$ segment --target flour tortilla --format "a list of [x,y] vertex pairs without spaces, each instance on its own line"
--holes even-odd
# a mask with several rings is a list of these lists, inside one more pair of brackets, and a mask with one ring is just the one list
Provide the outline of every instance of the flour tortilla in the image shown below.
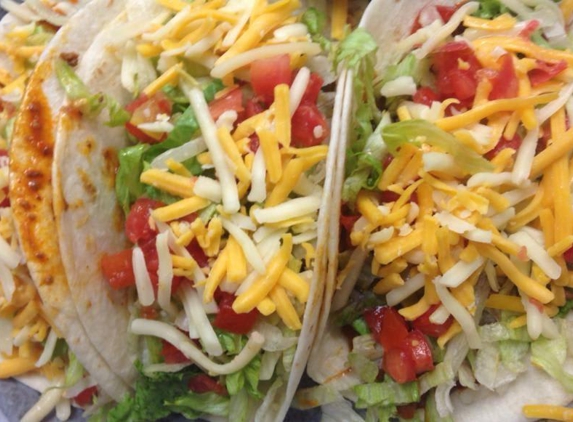
[[[493,421],[516,422],[528,421],[522,413],[522,407],[527,404],[543,404],[566,405],[573,400],[573,395],[566,392],[559,382],[552,378],[543,371],[530,365],[527,372],[521,375],[503,391],[493,392],[481,386],[477,391],[469,390],[458,390],[451,395],[454,408],[453,418],[457,422],[489,422]],[[399,62],[405,54],[395,48],[399,41],[410,34],[413,23],[421,10],[428,5],[454,5],[458,1],[442,0],[413,1],[409,0],[375,0],[370,3],[359,25],[371,33],[378,46],[376,69],[378,75],[383,75],[388,66]],[[340,127],[336,164],[334,203],[340,203],[340,194],[344,179],[344,169],[350,129],[352,131],[353,99],[352,71],[345,71],[340,78],[345,81]],[[340,207],[333,207],[329,230],[336,242],[331,243],[329,251],[329,271],[326,282],[325,299],[319,325],[319,333],[330,333],[334,328],[330,326],[329,316],[333,297],[336,290],[336,270],[338,266],[338,240],[340,211]],[[332,341],[332,337],[318,335],[308,365],[315,364],[308,371],[312,378],[320,383],[324,376],[325,371],[337,374],[340,368],[320,359],[329,348],[324,345]]]
[[32,278],[42,300],[46,316],[61,336],[65,338],[71,349],[103,391],[118,401],[131,390],[128,384],[110,370],[108,365],[91,342],[76,310],[61,260],[52,205],[52,194],[51,175],[57,114],[64,99],[64,92],[60,87],[53,69],[53,61],[63,53],[75,52],[80,55],[86,50],[97,33],[123,9],[122,1],[95,0],[72,18],[56,35],[44,52],[26,90],[20,114],[16,122],[10,150],[10,197],[17,235]]
[[[59,122],[54,167],[55,210],[64,265],[70,281],[70,288],[82,322],[88,329],[91,339],[114,370],[124,369],[125,361],[119,353],[134,341],[127,336],[128,326],[127,304],[115,298],[109,290],[99,265],[102,255],[126,249],[122,212],[116,201],[114,182],[117,151],[128,145],[122,128],[105,127],[106,114],[94,119],[79,118],[67,113],[64,105]],[[256,417],[261,421],[282,421],[287,412],[305,367],[316,332],[323,296],[323,281],[326,275],[326,258],[328,225],[332,210],[329,197],[335,186],[330,171],[325,184],[321,210],[318,221],[319,239],[316,250],[315,271],[292,369],[287,383],[269,391]],[[110,95],[124,105],[131,99],[120,83],[120,61],[114,51],[112,39],[106,39],[102,32],[99,37],[103,42],[94,42],[77,69],[78,74],[92,92],[102,92]],[[154,0],[140,0],[140,11],[155,6]],[[334,146],[326,161],[329,169],[335,166]],[[331,145],[337,144],[339,130],[333,125]],[[332,123],[338,125],[341,108],[337,108]],[[342,97],[342,90],[338,90],[338,97]]]

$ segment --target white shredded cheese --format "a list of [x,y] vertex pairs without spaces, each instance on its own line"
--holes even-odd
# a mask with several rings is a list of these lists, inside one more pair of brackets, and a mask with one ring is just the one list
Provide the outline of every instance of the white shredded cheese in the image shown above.
[[58,338],[56,333],[54,329],[51,328],[46,340],[43,351],[38,360],[36,361],[35,366],[38,368],[43,366],[51,360],[56,344]]
[[222,224],[225,230],[230,233],[240,245],[247,261],[259,274],[266,274],[266,269],[263,260],[252,239],[244,231],[227,219],[221,218]]
[[434,324],[440,325],[445,323],[451,314],[450,313],[443,305],[441,305],[429,316],[429,321]]
[[387,304],[390,306],[395,306],[403,301],[419,290],[424,287],[425,281],[425,277],[423,273],[419,273],[405,281],[404,285],[393,289],[386,295]]
[[382,87],[380,91],[381,95],[388,98],[392,97],[401,96],[411,96],[415,94],[417,90],[416,84],[414,80],[411,76],[400,76],[395,79],[391,81],[385,83]]
[[[12,338],[13,322],[11,318],[0,318],[0,353],[8,356],[12,355],[13,349],[13,342]],[[25,328],[28,328],[28,333],[30,327],[26,326],[20,329],[21,333]]]
[[239,371],[247,365],[258,353],[264,343],[265,339],[260,333],[256,332],[251,333],[248,341],[243,350],[228,363],[221,364],[213,361],[203,354],[201,350],[182,333],[174,327],[162,322],[150,320],[136,319],[131,324],[131,332],[137,335],[145,335],[159,337],[172,344],[197,365],[209,373],[215,375],[227,375]]
[[151,306],[155,300],[155,296],[151,280],[147,269],[143,252],[137,245],[133,250],[132,255],[132,262],[136,284],[136,288],[139,302],[143,306]]
[[531,167],[534,159],[539,137],[539,129],[535,128],[527,133],[522,142],[517,153],[512,173],[512,180],[517,186],[521,186],[524,182],[529,180],[529,176],[531,171]]
[[12,273],[9,268],[0,261],[0,282],[2,289],[3,295],[7,302],[11,302],[16,288]]
[[289,92],[290,100],[289,104],[290,108],[290,112],[291,118],[298,108],[306,90],[310,79],[311,71],[306,67],[302,67],[297,74],[292,84]]
[[483,265],[484,261],[483,257],[478,257],[477,259],[469,263],[460,260],[455,264],[440,277],[437,277],[437,282],[445,286],[450,287],[457,287],[470,277],[473,273]]
[[235,213],[240,210],[240,203],[238,193],[237,183],[228,163],[228,159],[218,139],[216,126],[210,114],[209,109],[202,91],[199,88],[193,87],[186,91],[202,132],[204,140],[211,155],[222,189],[222,201],[225,212],[230,214]]
[[44,391],[36,403],[20,420],[20,422],[41,422],[50,412],[54,410],[58,402],[60,401],[64,391],[63,386],[65,381],[61,380],[58,380],[51,386]]
[[266,166],[262,149],[260,147],[255,154],[251,171],[251,189],[247,197],[248,201],[261,203],[265,201],[267,196],[266,179]]
[[199,176],[196,181],[193,188],[194,194],[198,196],[209,200],[215,203],[220,203],[222,199],[222,188],[219,182],[213,179],[203,176]]
[[[203,347],[208,354],[212,356],[221,356],[223,353],[223,349],[205,311],[201,305],[202,301],[197,292],[186,283],[183,283],[179,289],[179,296],[183,304],[188,319],[192,321],[198,332]],[[169,341],[176,347],[183,351],[177,344]],[[159,337],[162,336],[154,334]]]
[[156,246],[159,264],[157,272],[158,278],[158,302],[161,308],[170,314],[175,315],[176,311],[174,306],[171,302],[171,295],[173,276],[173,266],[169,246],[168,232],[163,232],[156,236]]
[[262,209],[258,209],[253,212],[254,217],[260,224],[271,223],[276,223],[310,214],[315,212],[319,209],[321,202],[321,198],[316,196],[311,196],[309,197],[296,198],[284,202],[276,206]]
[[177,162],[181,163],[206,151],[207,147],[202,137],[199,137],[180,146],[166,151],[153,159],[150,165],[150,167],[165,170],[169,169],[165,163],[168,159],[172,159]]
[[554,280],[559,278],[561,274],[561,267],[547,252],[542,245],[539,244],[531,235],[524,231],[520,231],[513,234],[508,238],[520,246],[525,247],[527,255],[532,261],[536,263],[543,272],[549,277]]

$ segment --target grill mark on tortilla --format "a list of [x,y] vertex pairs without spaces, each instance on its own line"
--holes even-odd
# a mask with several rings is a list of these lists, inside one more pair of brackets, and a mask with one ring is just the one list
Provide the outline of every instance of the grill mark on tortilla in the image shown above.
[[92,203],[96,201],[97,189],[87,173],[82,169],[78,169],[77,173],[80,181],[85,191],[89,195],[89,199]]

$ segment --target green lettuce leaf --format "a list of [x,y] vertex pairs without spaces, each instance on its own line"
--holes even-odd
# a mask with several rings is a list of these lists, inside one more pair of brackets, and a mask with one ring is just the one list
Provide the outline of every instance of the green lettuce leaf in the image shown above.
[[492,19],[504,13],[508,13],[509,9],[502,4],[499,0],[478,0],[479,4],[478,10],[472,15],[478,17],[485,19]]
[[359,353],[351,352],[348,356],[348,360],[350,365],[355,372],[359,375],[362,380],[368,383],[372,383],[375,382],[379,372],[379,369],[377,363],[369,359],[365,356]]
[[188,393],[172,401],[166,401],[166,405],[169,410],[176,413],[180,413],[188,419],[192,420],[206,414],[225,417],[229,415],[229,397],[222,396],[213,392],[201,394]]
[[451,155],[454,159],[456,163],[461,169],[470,174],[492,171],[494,167],[490,162],[474,151],[456,139],[453,135],[439,128],[435,125],[427,121],[418,119],[404,121],[393,123],[386,126],[382,129],[382,136],[390,151],[395,154],[401,145],[408,143],[417,143],[419,137],[424,136],[424,143],[434,146]]
[[401,384],[395,382],[387,377],[385,381],[381,383],[371,383],[358,385],[352,388],[356,394],[358,399],[356,403],[356,408],[365,408],[376,405],[387,406],[392,406],[417,402],[421,399],[417,382],[413,382]]
[[311,7],[306,10],[301,19],[301,22],[306,25],[313,41],[321,45],[321,48],[325,51],[329,51],[332,47],[331,41],[327,39],[324,35],[324,30],[326,27],[327,21],[327,17],[325,13],[321,11],[314,7]]
[[357,332],[361,335],[365,335],[370,333],[371,332],[368,326],[368,325],[363,317],[360,317],[353,321],[351,325],[354,329]]
[[250,396],[259,399],[263,398],[263,394],[258,389],[260,368],[261,366],[261,358],[258,354],[248,365],[241,370],[226,376],[226,386],[227,390],[231,396],[235,395],[244,388]]
[[118,171],[116,175],[116,182],[115,186],[117,200],[126,214],[129,213],[130,205],[145,192],[145,186],[140,182],[139,178],[143,168],[143,154],[150,146],[146,144],[140,144],[122,149],[119,153],[119,164]]
[[76,384],[79,380],[83,378],[84,373],[84,369],[82,365],[79,361],[74,353],[70,351],[68,351],[69,362],[65,372],[65,386],[72,386]]
[[535,365],[541,368],[551,376],[560,382],[568,392],[573,393],[573,376],[563,370],[563,365],[567,356],[567,344],[564,336],[560,336],[559,338],[550,340],[542,337],[535,341],[531,345],[531,362]]

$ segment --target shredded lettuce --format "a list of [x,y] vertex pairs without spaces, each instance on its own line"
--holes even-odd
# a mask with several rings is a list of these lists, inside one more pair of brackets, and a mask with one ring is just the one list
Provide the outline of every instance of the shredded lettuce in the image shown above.
[[439,385],[445,383],[454,379],[455,374],[449,362],[442,362],[435,366],[434,370],[427,372],[420,376],[419,380],[420,386],[420,390],[422,394]]
[[385,381],[381,383],[371,383],[358,385],[352,388],[358,399],[356,403],[356,408],[365,408],[376,405],[387,406],[391,406],[418,402],[420,398],[418,383],[414,382],[399,384],[386,377]]
[[65,385],[69,387],[75,385],[79,380],[83,378],[84,373],[84,369],[74,353],[68,350],[68,354],[69,362],[65,374]]
[[442,417],[438,412],[436,402],[435,395],[435,391],[430,391],[426,399],[425,408],[425,422],[454,422],[451,416]]
[[359,353],[351,352],[348,356],[348,360],[350,365],[355,372],[359,375],[362,380],[368,383],[372,383],[376,381],[379,371],[378,365],[373,361],[369,359],[365,356]]
[[478,17],[485,19],[492,19],[504,13],[508,13],[509,9],[502,4],[499,0],[478,0],[479,4],[478,10],[472,15]]
[[58,80],[65,92],[68,98],[73,101],[75,106],[79,108],[86,116],[97,116],[104,108],[108,108],[109,120],[106,124],[113,127],[122,125],[128,121],[130,117],[129,113],[112,97],[101,93],[92,94],[84,83],[77,75],[69,64],[60,58],[55,63],[55,69]]
[[196,419],[205,414],[225,417],[229,415],[229,397],[222,396],[213,392],[209,392],[210,393],[196,394],[190,393],[182,396],[172,401],[166,401],[166,405],[170,411],[181,414],[190,420]]
[[[232,356],[240,353],[246,344],[247,340],[246,336],[232,333],[219,329],[215,329],[218,338],[224,350],[226,355]],[[209,221],[207,220],[203,219],[203,221]]]
[[563,370],[563,365],[567,356],[567,343],[564,335],[556,339],[548,339],[541,337],[531,344],[531,362],[535,365],[541,368],[551,376],[560,382],[568,392],[573,393],[573,375],[568,373]]
[[249,418],[250,402],[248,393],[244,390],[240,390],[235,396],[231,396],[229,404],[229,415],[233,415],[232,416],[233,421],[240,422],[248,422]]
[[459,141],[452,135],[427,121],[418,119],[404,121],[393,123],[382,128],[382,136],[390,151],[395,154],[401,146],[407,143],[417,143],[419,138],[423,137],[423,142],[436,147],[449,154],[453,157],[456,163],[461,169],[470,174],[492,171],[494,166],[480,155]]
[[352,327],[361,335],[363,335],[370,334],[370,330],[364,318],[363,317],[359,317],[354,321],[352,323]]
[[497,343],[499,350],[502,364],[511,372],[518,373],[524,372],[527,368],[526,364],[526,360],[530,347],[530,343],[512,340],[505,340]]
[[487,324],[479,327],[478,330],[480,337],[484,342],[494,342],[506,340],[512,340],[526,342],[532,342],[527,332],[527,327],[522,327],[515,329],[509,328],[506,324],[500,323],[493,323],[491,324]]
[[296,394],[293,403],[293,405],[296,409],[305,410],[332,403],[338,402],[343,400],[341,393],[331,386],[326,384],[316,386],[307,388],[299,389]]
[[331,49],[332,45],[331,41],[323,35],[324,30],[326,27],[327,21],[327,17],[325,13],[321,11],[314,7],[311,7],[306,10],[301,19],[301,22],[306,25],[309,32],[313,41],[319,44],[324,51],[328,51]]
[[422,78],[423,72],[421,71],[425,70],[421,64],[420,60],[412,53],[410,53],[399,62],[399,63],[389,66],[385,73],[382,84],[392,81],[402,76],[411,76],[418,84]]
[[246,367],[241,370],[226,376],[226,386],[230,395],[234,395],[245,388],[248,394],[255,398],[259,399],[263,398],[263,394],[258,389],[260,369],[261,367],[261,357],[259,353]]
[[559,311],[556,316],[558,318],[565,318],[573,308],[573,300],[567,300],[565,304],[561,308],[560,306]]

